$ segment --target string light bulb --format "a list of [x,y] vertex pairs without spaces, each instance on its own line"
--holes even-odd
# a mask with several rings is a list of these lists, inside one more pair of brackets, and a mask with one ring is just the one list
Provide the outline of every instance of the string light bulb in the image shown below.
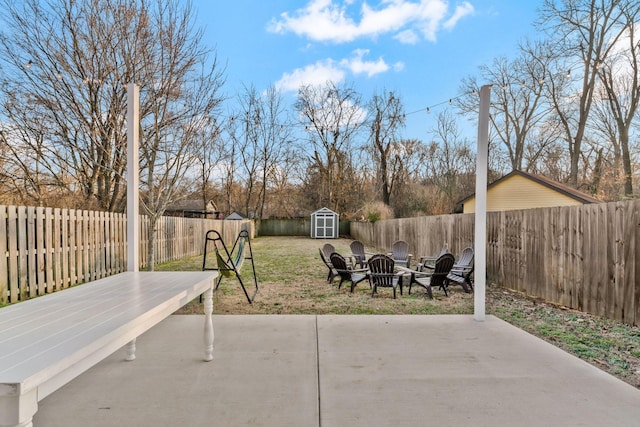
[[30,60],[25,64],[25,68],[28,69],[30,69],[32,67],[33,63],[33,62],[34,61]]

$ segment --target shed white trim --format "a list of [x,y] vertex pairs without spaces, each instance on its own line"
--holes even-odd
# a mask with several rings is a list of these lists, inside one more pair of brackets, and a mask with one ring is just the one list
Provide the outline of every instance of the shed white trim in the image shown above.
[[338,238],[339,234],[339,215],[335,212],[325,207],[324,207],[315,211],[311,214],[311,238]]

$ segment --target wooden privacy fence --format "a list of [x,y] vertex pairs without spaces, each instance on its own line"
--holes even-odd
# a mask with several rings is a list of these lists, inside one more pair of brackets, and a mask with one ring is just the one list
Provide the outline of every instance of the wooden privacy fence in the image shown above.
[[[0,206],[0,303],[14,302],[51,292],[125,271],[127,258],[126,247],[126,215],[106,212],[30,207]],[[225,242],[232,244],[241,229],[248,229],[253,237],[253,224],[249,221],[232,221],[170,217],[161,217],[158,223],[155,246],[156,262],[163,262],[202,254],[206,230],[214,229],[220,232]],[[148,260],[147,256],[149,228],[150,224],[148,216],[140,216],[140,268],[145,268]]]
[[[634,325],[640,324],[640,200],[634,201],[487,213],[487,279],[501,286],[517,290],[550,302]],[[351,236],[377,248],[389,248],[395,240],[402,239],[408,242],[415,259],[420,256],[437,254],[445,241],[449,246],[449,250],[457,256],[465,246],[474,246],[474,214],[464,214],[389,220],[373,223],[351,223]]]
[[[258,220],[256,234],[260,236],[311,236],[311,218],[305,218],[303,219],[263,219],[259,221]],[[339,220],[339,235],[350,235],[350,221],[346,220]]]

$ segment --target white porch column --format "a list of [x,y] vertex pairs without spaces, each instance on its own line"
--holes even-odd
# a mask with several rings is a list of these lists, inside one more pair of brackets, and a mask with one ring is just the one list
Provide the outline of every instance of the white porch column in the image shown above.
[[475,264],[474,276],[475,280],[474,295],[474,317],[476,321],[484,321],[485,317],[486,281],[486,236],[487,182],[488,154],[488,137],[490,102],[490,95],[491,85],[483,85],[480,91],[480,103],[479,108],[478,131],[477,162],[476,166],[475,219],[475,236],[474,241],[475,253],[474,266]]
[[139,113],[139,87],[131,82],[127,87],[127,270],[131,272],[139,272],[139,159],[139,126],[140,122]]

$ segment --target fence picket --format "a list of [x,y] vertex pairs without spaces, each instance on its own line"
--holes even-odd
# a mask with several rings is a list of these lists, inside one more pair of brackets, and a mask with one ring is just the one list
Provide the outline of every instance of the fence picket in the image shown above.
[[18,269],[19,281],[18,285],[20,292],[20,299],[26,299],[30,297],[30,291],[28,285],[29,281],[28,279],[27,256],[27,222],[26,207],[17,207],[17,232],[18,244],[17,251],[18,257]]
[[36,245],[35,249],[37,258],[37,276],[38,290],[37,288],[38,295],[43,295],[47,292],[46,269],[46,255],[44,226],[45,224],[45,208],[41,207],[36,207],[35,218],[36,235],[35,237]]
[[78,283],[77,266],[77,244],[76,229],[77,231],[76,222],[76,210],[72,208],[69,212],[69,224],[68,228],[69,236],[69,249],[68,253],[69,263],[69,276],[70,284]]
[[[8,240],[4,238],[0,238],[0,271],[5,274],[0,274],[0,303],[4,304],[8,302],[10,298],[9,291],[9,285],[10,283],[8,274],[8,251],[7,244]],[[0,206],[0,236],[7,236],[8,206]]]
[[621,224],[621,230],[623,239],[623,268],[622,273],[623,303],[621,316],[621,320],[626,323],[632,322],[635,314],[634,301],[634,281],[636,273],[636,265],[634,261],[634,256],[637,252],[634,229],[638,227],[634,217],[635,209],[633,204],[626,204],[620,203],[621,210],[624,212],[624,223]]
[[69,214],[68,210],[64,209],[61,212],[61,261],[62,267],[61,271],[62,287],[63,289],[69,287],[71,283],[69,276],[69,230],[68,232],[69,224]]
[[8,262],[9,284],[9,298],[13,301],[19,299],[19,286],[18,263],[18,250],[17,217],[17,208],[14,206],[8,206],[8,230],[7,234],[8,240]]
[[27,271],[29,294],[29,298],[36,296],[38,291],[37,286],[36,260],[37,260],[35,241],[36,230],[35,217],[35,207],[27,207],[26,212],[27,220],[26,224],[27,236],[26,250],[24,258],[26,259],[28,271]]

